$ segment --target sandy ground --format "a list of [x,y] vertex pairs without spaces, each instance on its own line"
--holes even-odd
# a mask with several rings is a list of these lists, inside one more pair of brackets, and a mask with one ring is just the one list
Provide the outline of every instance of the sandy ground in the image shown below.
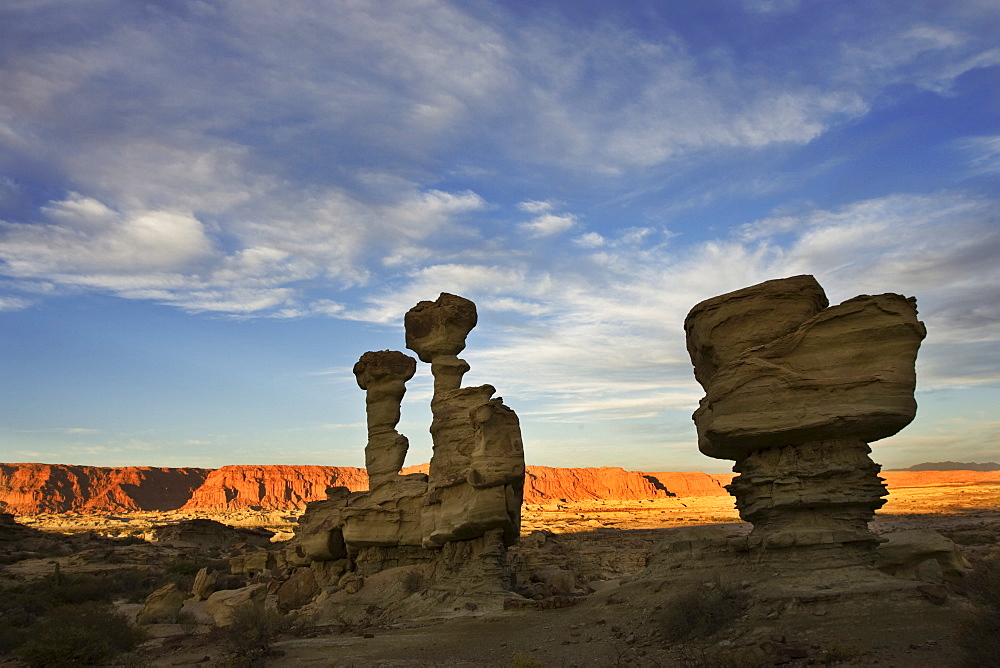
[[[659,620],[685,578],[711,587],[709,573],[667,576],[645,569],[659,542],[681,527],[720,525],[733,530],[750,530],[739,519],[729,496],[619,502],[564,503],[524,507],[523,536],[548,531],[551,554],[593,581],[597,590],[572,607],[543,610],[510,610],[485,614],[460,610],[452,617],[360,629],[332,627],[316,629],[309,636],[280,640],[268,666],[646,666],[753,665],[760,647],[789,647],[802,656],[791,664],[921,667],[957,665],[956,618],[969,603],[953,594],[945,605],[933,605],[916,592],[917,583],[861,574],[837,597],[824,596],[822,589],[833,591],[842,585],[829,582],[807,596],[758,596],[753,608],[730,629],[692,643],[665,643]],[[932,528],[949,537],[973,560],[1000,545],[1000,482],[969,485],[953,484],[895,489],[871,526],[877,534],[912,528]],[[66,532],[93,530],[112,535],[140,535],[152,525],[180,519],[175,513],[90,517],[40,516],[20,519],[27,525]],[[139,658],[148,665],[221,665],[220,647],[211,636],[186,633],[153,640]],[[221,515],[200,514],[231,524],[270,527],[286,537],[296,517],[290,514],[249,513]],[[726,575],[760,591],[778,574],[734,572]]]

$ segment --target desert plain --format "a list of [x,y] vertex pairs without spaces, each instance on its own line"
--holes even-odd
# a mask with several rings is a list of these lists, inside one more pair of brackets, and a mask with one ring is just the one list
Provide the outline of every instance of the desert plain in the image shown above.
[[[703,536],[719,530],[730,535],[750,532],[750,525],[741,521],[721,474],[716,485],[639,499],[641,492],[607,490],[597,499],[592,484],[582,498],[533,496],[523,505],[521,541],[509,549],[508,558],[520,572],[552,570],[572,573],[574,591],[530,606],[488,611],[471,605],[440,614],[382,620],[375,602],[367,619],[305,625],[294,634],[274,638],[269,658],[255,660],[258,666],[406,666],[821,665],[940,666],[963,665],[957,638],[968,603],[960,583],[936,578],[945,600],[915,594],[910,580],[904,595],[880,581],[866,594],[866,575],[802,587],[801,596],[762,594],[761,583],[778,574],[746,573],[723,568],[681,569],[663,561],[663,547],[691,530]],[[247,550],[246,544],[211,550],[155,540],[155,528],[192,519],[211,519],[230,526],[271,530],[273,547],[292,537],[301,509],[257,508],[157,511],[41,513],[16,517],[19,524],[48,533],[97,540],[96,536],[131,537],[127,544],[82,542],[60,556],[27,554],[3,566],[0,579],[5,586],[51,577],[57,563],[62,575],[134,568],[150,572],[183,564],[206,564]],[[883,471],[890,493],[870,527],[881,537],[904,531],[930,528],[953,543],[955,552],[974,565],[998,551],[1000,543],[1000,471]],[[237,665],[226,642],[204,625],[188,622],[145,625],[150,637],[118,665]],[[681,640],[671,639],[666,625],[683,585],[711,591],[719,585],[753,588],[755,595],[746,612],[717,632]],[[143,605],[118,601],[118,608],[134,617]],[[556,485],[547,489],[563,495],[571,487]],[[19,665],[8,656],[1,665]]]

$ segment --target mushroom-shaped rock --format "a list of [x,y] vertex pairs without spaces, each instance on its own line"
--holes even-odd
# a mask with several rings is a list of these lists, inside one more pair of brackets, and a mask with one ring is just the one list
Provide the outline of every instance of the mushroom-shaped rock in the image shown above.
[[416,361],[411,357],[399,351],[383,350],[385,351],[370,351],[363,354],[353,368],[359,387],[363,390],[369,390],[371,385],[386,382],[400,382],[404,383],[412,378],[416,370]]
[[[876,540],[866,525],[887,492],[877,475],[880,467],[869,458],[869,442],[895,434],[914,418],[915,358],[926,329],[917,319],[915,300],[895,294],[863,295],[829,308],[821,286],[809,275],[766,282],[704,301],[693,307],[685,322],[688,348],[697,378],[707,393],[694,415],[700,450],[708,456],[736,461],[734,470],[740,473],[727,488],[735,497],[741,517],[755,525],[747,545],[765,550],[780,563],[827,564],[873,564]],[[801,561],[775,553],[775,548],[803,549]]]
[[436,301],[421,301],[407,312],[404,318],[406,347],[416,352],[421,361],[432,363],[437,356],[454,356],[464,350],[467,334],[477,325],[477,313],[475,303],[462,297],[442,292]]

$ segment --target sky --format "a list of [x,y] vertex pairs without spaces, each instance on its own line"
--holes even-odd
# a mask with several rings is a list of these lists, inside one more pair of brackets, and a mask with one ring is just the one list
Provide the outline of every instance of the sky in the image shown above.
[[[857,295],[895,292],[915,297],[928,333],[917,359],[917,419],[897,435],[872,444],[874,460],[891,469],[926,461],[1000,461],[1000,4],[992,0],[701,0],[694,2],[647,0],[381,0],[5,0],[0,12],[0,462],[217,467],[231,463],[364,466],[364,397],[350,369],[364,351],[404,348],[403,313],[447,291],[477,302],[480,322],[468,339],[466,385],[490,384],[519,415],[528,464],[725,472],[732,463],[699,454],[691,415],[702,395],[685,349],[683,319],[703,299],[773,278],[812,273],[835,304]],[[407,465],[430,460],[430,366],[421,363],[404,400],[399,430],[411,439]]]

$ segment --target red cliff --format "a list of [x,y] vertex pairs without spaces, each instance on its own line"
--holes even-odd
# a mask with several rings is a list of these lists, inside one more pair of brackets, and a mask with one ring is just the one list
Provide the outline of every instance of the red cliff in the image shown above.
[[[345,486],[354,491],[367,489],[367,476],[364,469],[353,467],[267,465],[227,466],[217,469],[134,467],[115,468],[27,463],[23,464],[0,464],[0,511],[21,515],[72,512],[97,514],[136,511],[204,510],[219,511],[253,509],[292,511],[302,510],[309,501],[325,498],[328,486]],[[526,504],[595,500],[631,500],[699,496],[727,496],[725,488],[733,474],[708,474],[700,472],[634,472],[617,467],[571,468],[527,466],[524,494]],[[1000,481],[1000,471],[883,471],[889,488]],[[403,473],[427,472],[427,464],[404,468]]]
[[232,465],[211,471],[203,483],[183,506],[182,510],[230,510],[256,508],[271,510],[302,510],[308,502],[327,498],[326,489],[330,486],[346,486],[352,491],[367,490],[368,480],[365,470],[354,467],[267,465],[254,466],[242,465]]
[[0,464],[0,511],[23,515],[28,514],[74,512],[93,513],[147,510],[152,511],[178,510],[188,501],[194,489],[201,486],[209,472],[208,469],[184,468],[124,467],[116,468],[28,463]]
[[641,472],[627,471],[618,467],[580,468],[559,468],[539,466],[527,466],[524,489],[524,503],[539,504],[562,500],[575,501],[604,499],[615,500],[629,500],[666,498],[671,495],[658,481]]

